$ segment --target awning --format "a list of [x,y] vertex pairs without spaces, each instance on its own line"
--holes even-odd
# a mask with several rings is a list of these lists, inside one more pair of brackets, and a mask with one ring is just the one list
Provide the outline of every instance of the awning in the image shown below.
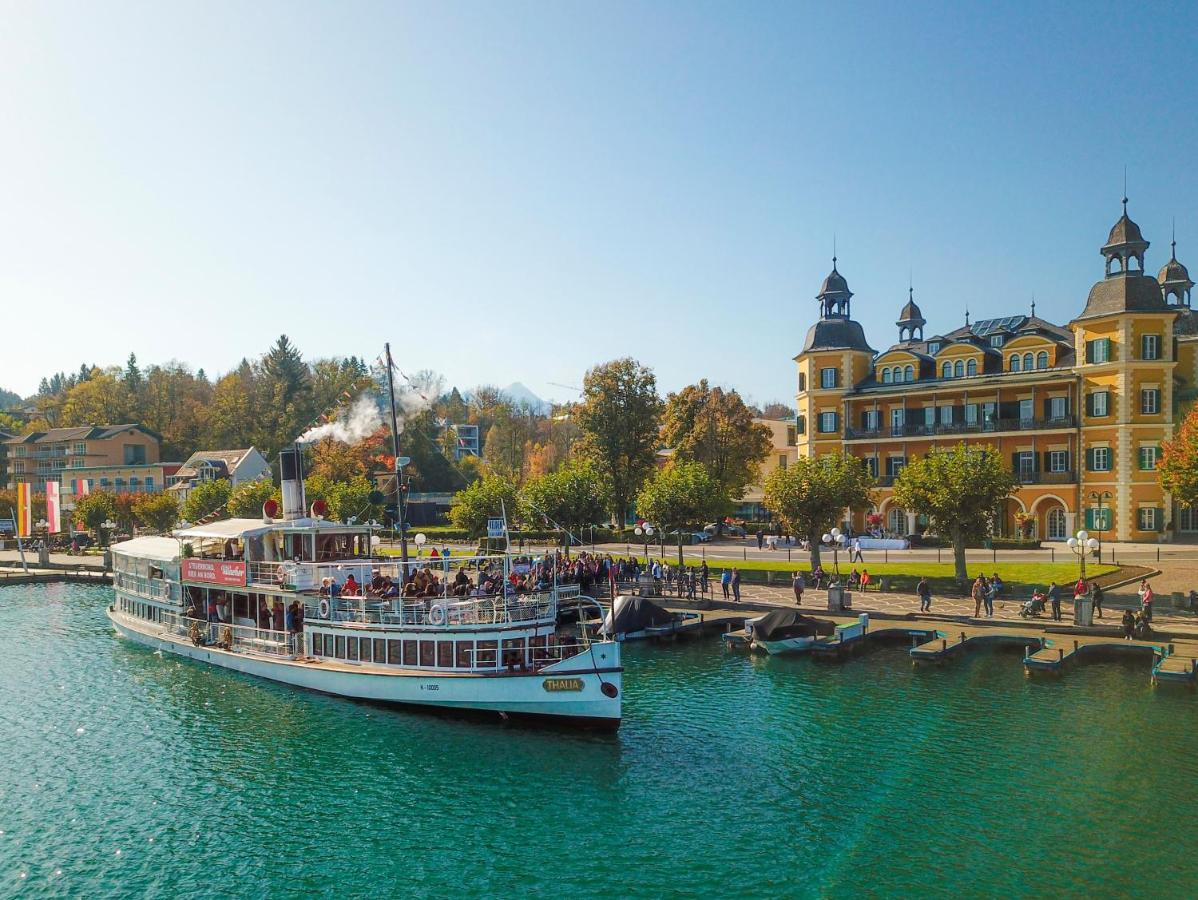
[[114,544],[110,548],[113,553],[131,557],[143,558],[163,562],[176,562],[180,557],[180,547],[178,541],[170,537],[152,536],[145,536]]
[[233,518],[200,525],[195,525],[174,531],[174,535],[179,538],[224,540],[245,538],[258,536],[280,526],[276,524],[265,524],[261,519],[241,518]]

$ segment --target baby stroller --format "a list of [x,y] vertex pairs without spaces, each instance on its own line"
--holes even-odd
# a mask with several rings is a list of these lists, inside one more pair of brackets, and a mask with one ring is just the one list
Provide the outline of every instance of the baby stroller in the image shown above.
[[1046,601],[1046,596],[1035,590],[1030,600],[1026,601],[1022,604],[1019,612],[1021,617],[1026,618],[1038,617],[1045,611]]

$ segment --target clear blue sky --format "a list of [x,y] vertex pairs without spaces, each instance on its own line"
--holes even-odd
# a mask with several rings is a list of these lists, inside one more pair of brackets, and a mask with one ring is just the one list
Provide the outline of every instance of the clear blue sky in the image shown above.
[[1126,164],[1132,213],[1151,242],[1150,269],[1167,260],[1170,222],[1176,216],[1180,259],[1198,267],[1198,79],[1194,78],[1198,5],[1136,4],[462,3],[9,3],[0,8],[0,297],[6,326],[0,386],[31,393],[41,375],[87,363],[120,364],[132,349],[144,363],[178,358],[215,374],[261,352],[285,330],[307,355],[359,354],[373,359],[389,338],[403,369],[435,368],[459,386],[520,380],[542,395],[566,399],[589,365],[627,353],[654,367],[664,391],[706,376],[761,401],[794,397],[793,357],[817,311],[813,296],[828,269],[834,232],[856,314],[876,349],[893,343],[910,272],[931,332],[960,325],[966,304],[976,318],[1023,312],[1034,293],[1041,315],[1064,322],[1077,313],[1102,269],[1098,249],[1117,216]]

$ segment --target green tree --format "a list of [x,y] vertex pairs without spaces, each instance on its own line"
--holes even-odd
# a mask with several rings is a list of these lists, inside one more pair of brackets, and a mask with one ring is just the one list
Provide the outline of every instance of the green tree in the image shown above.
[[582,402],[574,409],[575,421],[583,433],[577,449],[593,462],[607,481],[608,493],[617,520],[621,525],[625,520],[631,503],[640,487],[653,469],[656,451],[659,445],[658,428],[661,411],[661,401],[657,394],[655,377],[652,371],[630,358],[623,358],[592,368],[585,377]]
[[491,474],[479,479],[457,493],[450,510],[450,518],[455,527],[465,529],[473,539],[486,534],[488,518],[501,516],[505,508],[510,517],[517,509],[516,487],[508,480],[496,474]]
[[196,484],[189,492],[186,500],[183,505],[182,514],[185,520],[193,523],[219,510],[226,505],[232,494],[231,482],[226,479],[217,479]]
[[95,370],[88,379],[76,385],[68,391],[62,403],[60,422],[62,426],[97,424],[114,424],[128,422],[133,418],[133,407],[132,398],[124,383],[117,376],[118,370],[105,371]]
[[1173,500],[1181,506],[1188,506],[1198,502],[1198,406],[1194,406],[1188,413],[1173,439],[1162,441],[1162,455],[1157,467],[1162,488],[1172,495]]
[[960,441],[954,448],[934,448],[924,456],[911,459],[896,479],[894,486],[894,501],[909,511],[929,517],[931,528],[952,541],[956,577],[963,580],[968,578],[965,551],[967,542],[979,540],[991,533],[995,508],[1019,489],[1013,472],[998,450],[990,445],[968,445]]
[[765,506],[782,521],[790,532],[806,539],[810,543],[812,567],[820,565],[820,542],[822,535],[840,521],[846,509],[861,510],[870,506],[873,479],[863,460],[848,454],[829,454],[818,457],[801,456],[785,468],[777,468],[767,476],[764,487]]
[[746,487],[758,478],[761,464],[768,454],[772,445],[770,429],[754,420],[754,415],[735,390],[725,391],[719,387],[710,388],[706,379],[668,396],[663,417],[662,439],[666,446],[673,447],[677,458],[702,463],[732,499],[743,497]]
[[523,520],[532,522],[545,520],[547,525],[567,529],[580,539],[584,526],[602,523],[607,507],[604,480],[589,460],[576,459],[568,462],[559,469],[529,480],[521,489],[519,497]]
[[262,509],[266,501],[272,499],[281,504],[281,493],[270,480],[265,478],[241,483],[233,489],[226,505],[230,517],[247,518],[255,518],[264,514]]
[[104,491],[93,491],[76,501],[74,515],[77,522],[87,529],[95,531],[102,536],[102,525],[116,515],[117,510],[116,497],[112,493]]
[[702,464],[692,461],[676,460],[657,472],[646,483],[637,497],[637,513],[660,529],[678,531],[678,553],[679,565],[683,565],[682,530],[694,526],[701,526],[709,520],[723,515],[729,504],[727,492]]
[[180,512],[177,500],[167,492],[138,495],[133,504],[133,511],[137,521],[150,530],[160,533],[167,533],[178,521]]

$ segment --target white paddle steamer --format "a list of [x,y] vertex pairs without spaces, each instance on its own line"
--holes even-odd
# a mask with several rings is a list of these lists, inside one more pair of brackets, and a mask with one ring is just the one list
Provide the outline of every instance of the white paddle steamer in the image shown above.
[[[408,562],[376,555],[370,526],[329,523],[305,507],[298,448],[281,454],[282,518],[269,504],[262,519],[231,519],[182,528],[168,537],[141,537],[112,546],[115,599],[107,614],[119,635],[148,647],[266,679],[349,698],[424,707],[579,722],[615,729],[621,721],[622,673],[617,641],[557,638],[558,598],[577,596],[576,586],[554,586],[532,593],[512,593],[509,580],[510,560],[507,554]],[[438,585],[425,597],[388,597],[377,587],[386,577],[400,587],[416,567],[436,575]],[[352,596],[329,589],[332,581],[343,589],[351,577],[366,590]],[[483,595],[479,572],[491,572],[500,589]],[[471,583],[454,594],[449,587],[460,569]]]

